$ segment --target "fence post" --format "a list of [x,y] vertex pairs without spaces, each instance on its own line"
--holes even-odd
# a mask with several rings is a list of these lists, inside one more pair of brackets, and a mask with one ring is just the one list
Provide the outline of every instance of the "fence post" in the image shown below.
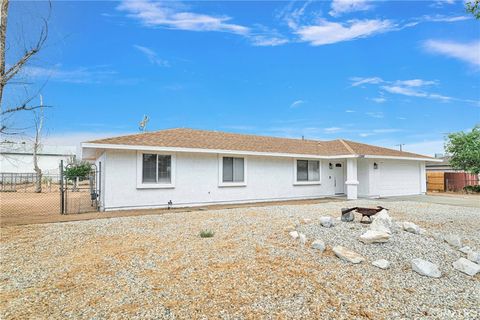
[[64,188],[63,184],[64,180],[63,175],[63,160],[61,160],[60,163],[59,172],[60,170],[60,214],[64,214]]
[[103,204],[101,198],[101,186],[102,180],[101,182],[102,165],[101,161],[99,161],[98,172],[98,182],[97,199],[97,211],[100,211]]

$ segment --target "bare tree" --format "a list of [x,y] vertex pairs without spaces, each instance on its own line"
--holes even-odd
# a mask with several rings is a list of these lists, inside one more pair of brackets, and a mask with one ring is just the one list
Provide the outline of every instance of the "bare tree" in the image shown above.
[[43,109],[43,99],[40,94],[40,105],[39,109],[34,111],[35,133],[35,138],[33,146],[33,160],[34,170],[36,174],[35,189],[35,193],[42,193],[42,171],[38,164],[38,154],[41,144],[41,135],[43,127],[44,116]]
[[[30,104],[39,92],[31,96],[26,97],[23,102],[14,105],[4,106],[3,96],[4,90],[8,83],[24,68],[31,58],[40,52],[46,42],[48,34],[48,18],[42,18],[42,27],[39,34],[38,39],[34,44],[29,47],[25,47],[21,56],[17,61],[8,66],[7,67],[5,57],[6,57],[7,43],[7,26],[8,18],[9,0],[0,0],[0,56],[0,129],[0,133],[8,133],[8,126],[5,121],[7,117],[18,112],[34,110],[45,106],[34,105]],[[49,1],[49,14],[51,10],[51,4]]]

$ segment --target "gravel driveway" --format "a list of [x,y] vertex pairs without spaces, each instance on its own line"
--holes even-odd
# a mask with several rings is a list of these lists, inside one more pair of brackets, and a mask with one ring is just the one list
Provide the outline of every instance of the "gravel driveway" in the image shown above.
[[[22,318],[169,319],[223,318],[228,319],[278,318],[401,319],[478,319],[480,315],[480,274],[471,277],[452,269],[452,262],[463,256],[458,250],[431,236],[404,233],[395,234],[390,243],[362,245],[357,238],[367,226],[356,223],[339,223],[331,229],[320,227],[317,219],[324,215],[338,216],[341,207],[382,205],[390,209],[390,214],[394,220],[415,222],[430,233],[461,235],[466,245],[480,251],[480,209],[415,202],[387,202],[362,200],[305,205],[277,206],[175,213],[153,216],[128,217],[52,224],[8,227],[1,228],[0,319]],[[414,257],[423,258],[438,264],[443,274],[439,279],[427,278],[412,272],[409,260]],[[287,230],[292,224],[311,241],[319,237],[327,243],[327,249],[323,254],[290,238]],[[342,245],[363,255],[367,260],[355,266],[341,261],[330,251],[332,245]],[[390,269],[382,270],[372,266],[370,262],[379,258],[389,259],[392,264]],[[200,238],[198,234],[203,228],[215,231],[214,238]],[[302,219],[312,219],[305,224]]]

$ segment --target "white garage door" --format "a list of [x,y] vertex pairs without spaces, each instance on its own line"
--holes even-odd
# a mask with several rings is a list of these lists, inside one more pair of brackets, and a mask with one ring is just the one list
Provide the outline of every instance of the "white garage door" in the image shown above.
[[380,163],[379,168],[379,181],[378,183],[380,196],[395,196],[404,195],[421,194],[421,189],[420,185],[421,181],[420,176],[421,172],[419,163],[416,161],[387,161],[387,160]]

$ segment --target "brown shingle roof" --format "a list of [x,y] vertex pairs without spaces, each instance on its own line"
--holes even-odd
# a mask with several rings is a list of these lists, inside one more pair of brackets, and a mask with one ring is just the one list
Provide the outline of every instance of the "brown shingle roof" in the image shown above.
[[257,152],[272,153],[302,154],[309,155],[333,156],[340,155],[375,155],[388,156],[411,157],[430,159],[429,157],[411,153],[398,151],[345,140],[337,140],[325,141],[294,139],[252,135],[190,129],[177,128],[137,134],[101,139],[87,142],[98,144],[131,145],[162,147],[191,148]]

